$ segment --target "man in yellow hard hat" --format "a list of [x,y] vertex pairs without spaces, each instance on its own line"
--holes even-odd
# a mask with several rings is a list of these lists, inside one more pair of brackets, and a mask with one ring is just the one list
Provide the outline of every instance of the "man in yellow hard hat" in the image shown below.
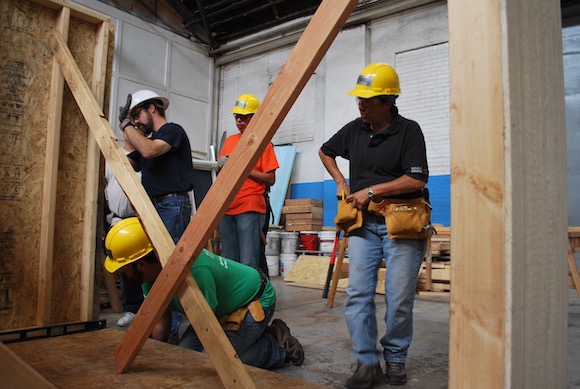
[[[268,326],[275,311],[276,291],[265,275],[255,269],[211,253],[204,249],[195,262],[190,271],[206,300],[220,321],[230,342],[243,363],[261,368],[270,369],[281,367],[287,362],[297,366],[302,364],[304,359],[304,351],[297,339],[291,335],[289,328],[282,320],[276,319]],[[141,283],[145,296],[161,272],[162,267],[142,226],[136,216],[122,220],[113,226],[106,236],[105,243],[107,254],[105,261],[105,269],[112,273],[120,271],[128,277]],[[171,325],[171,311],[184,312],[178,300],[174,298],[166,311],[154,328],[151,337],[158,340],[167,341]],[[180,346],[198,351],[203,351],[203,346],[190,324],[177,344]]]
[[[267,212],[267,204],[265,195],[266,189],[275,183],[275,172],[279,167],[272,143],[270,141],[250,173],[249,178],[245,181],[227,210],[219,225],[221,249],[224,256],[255,268],[260,268],[261,245],[261,234],[264,227],[269,222]],[[225,164],[227,157],[239,143],[241,137],[260,105],[259,101],[253,94],[243,94],[237,100],[232,110],[239,133],[229,136],[226,140],[223,147],[218,156],[218,160],[221,165]],[[267,273],[267,269],[262,262],[262,267]]]
[[[383,214],[370,211],[381,207],[393,200],[404,202],[421,200],[428,176],[426,149],[423,133],[417,123],[401,116],[395,103],[400,91],[398,75],[392,67],[384,63],[373,63],[363,69],[353,90],[348,93],[357,97],[360,117],[347,124],[321,146],[319,155],[325,167],[335,181],[337,196],[343,192],[348,195],[346,200],[363,212],[363,226],[349,233],[349,284],[347,288],[344,312],[352,342],[353,354],[357,361],[356,371],[346,384],[347,388],[369,388],[383,381],[383,376],[380,362],[381,356],[386,362],[386,372],[384,378],[390,385],[402,385],[406,383],[405,362],[413,331],[413,306],[418,274],[425,252],[425,240],[420,231],[405,238],[391,238]],[[381,349],[377,349],[377,338],[378,334],[374,300],[379,268],[384,257],[387,270],[385,281],[386,321],[386,332],[380,340]],[[335,157],[341,157],[350,161],[350,185],[338,167]]]

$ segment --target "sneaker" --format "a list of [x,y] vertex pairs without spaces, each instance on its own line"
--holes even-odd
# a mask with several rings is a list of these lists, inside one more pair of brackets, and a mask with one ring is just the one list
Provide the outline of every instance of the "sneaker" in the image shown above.
[[360,362],[358,362],[357,367],[352,377],[347,380],[346,384],[346,388],[351,389],[366,389],[370,388],[374,385],[383,381],[383,375],[381,367],[379,363],[377,363],[374,365],[364,365]]
[[397,362],[386,362],[386,373],[385,378],[386,382],[390,385],[405,385],[407,378],[405,367],[405,363]]
[[295,366],[299,366],[303,364],[304,358],[304,352],[303,348],[297,339],[291,335],[290,330],[284,321],[275,318],[265,332],[269,333],[275,337],[278,342],[286,351],[286,357],[285,362],[290,362]]
[[129,326],[132,322],[136,315],[136,314],[131,312],[127,312],[117,321],[117,325],[120,327],[122,327]]

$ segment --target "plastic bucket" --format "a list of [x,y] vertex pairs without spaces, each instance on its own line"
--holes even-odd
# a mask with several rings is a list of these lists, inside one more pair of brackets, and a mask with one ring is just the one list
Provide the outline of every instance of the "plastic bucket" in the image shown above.
[[280,274],[280,256],[278,255],[266,255],[266,259],[268,270],[268,274],[270,277],[275,276],[279,276]]
[[282,277],[285,277],[290,271],[294,265],[295,261],[296,263],[297,255],[295,254],[281,254],[280,257],[280,272]]
[[298,247],[299,232],[281,232],[280,237],[281,235],[281,254],[295,254]]
[[267,244],[265,248],[265,255],[268,256],[278,256],[280,253],[280,232],[278,231],[268,231],[267,234],[266,238]]
[[311,231],[305,231],[300,233],[300,249],[308,251],[317,251],[319,246],[319,237],[317,232]]
[[336,235],[336,231],[321,231],[318,233],[320,244],[320,250],[321,252],[330,253],[333,251],[334,246],[334,242]]

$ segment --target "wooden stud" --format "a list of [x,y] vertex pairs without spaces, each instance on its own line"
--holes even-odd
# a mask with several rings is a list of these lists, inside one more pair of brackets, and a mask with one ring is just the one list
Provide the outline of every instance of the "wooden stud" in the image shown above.
[[[44,326],[50,323],[51,310],[53,257],[54,245],[54,230],[55,218],[58,164],[59,159],[60,131],[62,115],[62,107],[64,84],[64,80],[57,61],[53,59],[50,95],[47,124],[46,159],[44,171],[43,201],[41,223],[39,257],[39,277],[37,311],[36,319],[37,325]],[[61,9],[56,22],[56,30],[62,34],[63,40],[67,40],[70,21],[70,9],[65,7]]]
[[[101,150],[121,186],[127,195],[143,223],[145,229],[155,248],[161,263],[165,265],[174,248],[173,241],[132,168],[93,95],[60,34],[56,30],[49,39],[49,44],[60,66],[67,83]],[[201,292],[191,274],[187,272],[184,283],[179,283],[177,294],[193,327],[200,338],[224,385],[229,388],[256,388]],[[163,309],[151,311],[142,306],[134,321],[144,317],[143,324],[137,331],[142,331],[138,339],[144,343],[163,313]],[[133,361],[143,344],[129,344],[127,350],[122,342],[116,350],[116,355],[128,350]],[[165,308],[176,292],[166,293]],[[136,324],[131,324],[128,333],[134,330]],[[128,364],[126,369],[118,368],[120,372],[126,371]]]
[[453,244],[452,274],[453,280],[450,302],[449,388],[566,387],[566,332],[567,290],[564,284],[567,216],[566,211],[566,138],[564,101],[560,2],[556,0],[500,1],[475,1],[449,0],[448,5],[449,27],[451,147],[451,238]]

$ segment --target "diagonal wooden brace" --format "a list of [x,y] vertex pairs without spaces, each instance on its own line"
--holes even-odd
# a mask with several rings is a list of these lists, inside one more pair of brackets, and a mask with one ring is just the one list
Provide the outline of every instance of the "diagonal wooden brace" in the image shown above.
[[314,15],[251,122],[215,182],[211,187],[153,286],[144,302],[140,312],[145,311],[148,315],[138,315],[124,336],[122,341],[115,354],[115,360],[118,371],[126,371],[145,342],[149,333],[143,329],[150,329],[153,324],[145,322],[155,320],[168,305],[170,300],[188,274],[191,267],[239,189],[290,109],[293,103],[311,76],[357,3],[357,0],[324,0]]
[[[56,32],[48,40],[73,95],[99,146],[123,189],[138,213],[160,259],[161,263],[165,265],[175,246],[173,241],[127,159],[93,95],[76,64],[60,33]],[[255,388],[255,386],[205,299],[192,276],[188,273],[185,281],[179,289],[178,295],[189,319],[207,351],[225,387],[232,388]],[[137,317],[145,317],[149,320],[141,320],[145,325],[139,328],[146,340],[164,310],[152,312],[140,308]],[[174,294],[168,294],[169,298]]]
[[[239,189],[290,109],[293,103],[318,65],[346,20],[356,5],[358,0],[324,0],[321,4],[271,88],[257,113],[240,140],[240,146],[235,149],[215,183],[210,189],[201,205],[168,260],[138,314],[115,353],[115,363],[118,371],[123,372],[128,369],[142,347],[155,324],[176,292],[195,288],[180,288],[187,276],[190,285],[189,270]],[[202,336],[208,335],[197,332],[211,359],[213,352]],[[56,42],[55,34],[51,39],[51,46],[57,56],[61,48]],[[223,382],[228,387],[242,387],[242,382]],[[216,319],[204,313],[203,318],[208,320],[208,324]],[[144,219],[145,229],[151,238],[151,233]],[[111,154],[120,154],[120,148],[117,144],[117,152]],[[225,359],[224,366],[231,369]],[[108,123],[100,123],[108,128]],[[160,250],[153,241],[155,248]]]

